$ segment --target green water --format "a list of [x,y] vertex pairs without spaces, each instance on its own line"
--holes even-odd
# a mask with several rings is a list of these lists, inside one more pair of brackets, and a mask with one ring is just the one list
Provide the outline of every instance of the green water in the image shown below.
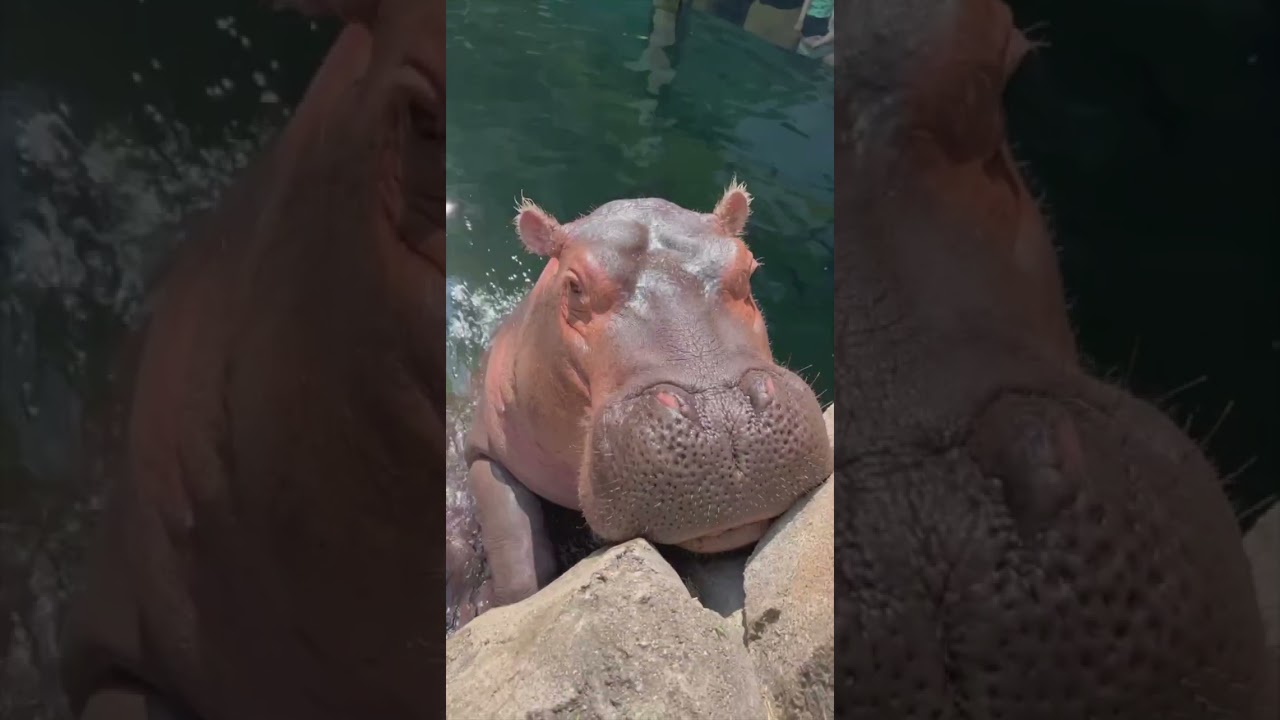
[[[710,211],[734,174],[756,196],[746,241],[765,265],[755,276],[754,291],[767,320],[776,358],[809,379],[824,401],[829,401],[832,374],[833,138],[833,75],[824,65],[787,52],[700,11],[686,10],[670,30],[654,25],[654,5],[644,0],[448,4],[447,193],[452,208],[448,225],[451,381],[460,390],[497,319],[531,286],[544,262],[523,250],[511,227],[515,202],[523,194],[565,221],[613,199],[655,195],[699,211]],[[652,39],[671,41],[659,54],[649,50]]]

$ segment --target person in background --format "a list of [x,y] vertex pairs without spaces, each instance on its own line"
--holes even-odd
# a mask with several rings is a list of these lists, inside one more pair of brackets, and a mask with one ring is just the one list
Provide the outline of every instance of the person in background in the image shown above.
[[814,55],[824,54],[816,51],[832,43],[834,39],[834,0],[804,0],[801,10],[800,17],[797,21],[795,29],[800,31],[802,38],[801,42],[802,50],[807,49],[809,52],[803,54]]
[[773,44],[788,50],[794,50],[798,47],[800,36],[798,23],[802,17],[802,0],[757,0],[751,4],[743,25],[744,29]]

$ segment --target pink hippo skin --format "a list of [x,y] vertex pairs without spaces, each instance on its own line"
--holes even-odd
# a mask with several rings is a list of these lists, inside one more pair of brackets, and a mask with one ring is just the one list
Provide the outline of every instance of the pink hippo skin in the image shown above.
[[583,513],[591,531],[602,541],[617,542],[639,537],[707,554],[749,546],[761,537],[772,520],[831,475],[832,456],[816,395],[801,378],[773,362],[763,317],[751,294],[750,278],[758,264],[742,239],[751,198],[742,186],[733,185],[710,214],[696,213],[660,199],[618,200],[564,226],[527,200],[516,217],[517,232],[527,249],[549,259],[534,288],[497,330],[485,362],[466,453],[469,484],[492,574],[494,604],[523,600],[560,572],[544,521],[542,500]]
[[836,493],[836,703],[841,718],[876,720],[889,718],[1082,720],[1086,718],[1275,720],[1275,676],[1265,663],[1261,620],[1237,525],[1216,473],[1194,442],[1156,408],[1088,375],[1077,356],[1050,234],[1012,156],[1005,132],[1001,93],[1031,45],[1014,27],[1009,9],[998,0],[859,0],[842,8],[837,48]]
[[138,349],[119,469],[115,471],[84,591],[72,608],[65,654],[65,683],[74,712],[83,720],[184,718],[226,720],[437,718],[441,712],[443,573],[441,558],[444,440],[444,3],[427,0],[370,0],[366,2],[291,3],[311,12],[339,14],[348,22],[281,136],[226,193],[217,209],[183,248],[161,285]]

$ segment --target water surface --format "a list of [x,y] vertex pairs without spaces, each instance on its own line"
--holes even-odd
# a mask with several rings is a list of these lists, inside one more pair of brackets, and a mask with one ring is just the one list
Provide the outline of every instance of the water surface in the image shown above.
[[522,194],[565,222],[613,199],[658,196],[692,209],[709,213],[733,176],[746,183],[755,198],[746,240],[764,266],[755,276],[754,291],[766,318],[776,357],[808,379],[829,402],[832,360],[833,136],[832,73],[820,63],[789,53],[712,16],[689,8],[677,19],[646,1],[547,0],[525,3],[449,3],[448,12],[447,192],[452,209],[448,225],[449,311],[451,378],[455,390],[461,390],[496,320],[531,286],[545,261],[524,251],[510,223]]

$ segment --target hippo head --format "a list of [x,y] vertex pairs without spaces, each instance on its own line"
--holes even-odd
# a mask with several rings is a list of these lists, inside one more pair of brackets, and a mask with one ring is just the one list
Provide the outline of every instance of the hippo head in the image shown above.
[[838,251],[836,261],[838,433],[837,546],[847,548],[836,567],[836,644],[844,649],[835,690],[849,717],[1165,718],[1182,716],[1275,717],[1275,711],[1250,712],[1263,704],[1260,623],[1234,518],[1214,472],[1194,442],[1155,408],[1090,377],[1080,367],[1049,232],[1014,163],[1005,134],[1002,96],[1029,44],[999,0],[860,0],[844,15],[837,67]]
[[[1075,368],[1078,359],[1053,242],[1039,205],[1026,186],[1006,136],[1003,101],[1006,87],[1033,45],[1013,24],[1009,8],[997,0],[868,0],[859,6],[838,49],[837,154],[849,170],[837,185],[837,205],[845,211],[840,220],[852,241],[844,244],[836,260],[849,274],[838,284],[836,301],[849,318],[848,378],[838,379],[859,391],[858,436],[850,447],[878,443],[875,436],[894,433],[921,413],[892,406],[921,394],[947,402],[960,395],[983,395],[1006,369],[989,361],[992,355],[1013,353],[1061,368]],[[890,368],[900,379],[912,373],[938,377],[941,387],[881,398]],[[982,381],[954,382],[959,361],[970,359]]]
[[105,531],[77,619],[69,621],[66,684],[77,710],[95,690],[148,686],[200,717],[404,717],[432,703],[424,682],[444,661],[437,620],[443,577],[433,551],[444,532],[443,515],[421,512],[439,502],[444,439],[443,0],[296,0],[279,4],[348,21],[285,128],[184,243],[155,297],[131,379],[124,452],[104,515]]
[[619,200],[564,226],[527,200],[515,220],[523,243],[533,252],[551,257],[538,284],[539,292],[555,293],[544,322],[554,323],[565,361],[565,393],[582,397],[589,408],[577,494],[592,531],[610,542],[639,537],[700,552],[719,552],[755,543],[771,521],[832,474],[832,455],[816,396],[802,378],[773,362],[763,316],[751,293],[751,276],[760,265],[742,240],[752,197],[735,182],[710,214],[696,213],[660,199]]
[[[310,253],[324,253],[314,240],[320,234],[367,240],[375,252],[377,279],[391,301],[404,307],[431,307],[433,328],[443,322],[438,296],[444,292],[444,224],[444,92],[443,3],[414,0],[274,0],[277,6],[291,7],[314,16],[338,16],[347,24],[312,82],[277,151],[275,166],[287,173],[272,184],[285,190],[278,215],[294,226],[319,226],[317,231],[291,234],[308,240]],[[439,343],[435,337],[425,337],[424,353]],[[406,322],[421,322],[420,310],[413,310]]]
[[[330,393],[315,393],[311,404],[327,404],[344,390],[369,396],[371,384],[350,379],[364,372],[385,378],[408,375],[400,384],[386,384],[389,394],[408,384],[416,388],[412,403],[403,396],[379,399],[404,409],[412,405],[410,441],[443,453],[443,412],[444,360],[440,337],[444,323],[445,262],[444,219],[444,14],[441,0],[275,0],[274,4],[319,17],[337,17],[346,23],[253,184],[245,184],[242,215],[256,215],[250,254],[262,253],[251,261],[265,268],[254,276],[262,297],[240,292],[259,317],[277,309],[287,317],[277,323],[299,334],[301,340],[287,341],[273,327],[260,350],[265,357],[241,360],[241,365],[271,367],[272,373],[253,376],[269,390],[300,373],[278,350],[283,345],[311,346],[306,363],[333,374]],[[343,346],[377,348],[354,363],[332,348]],[[245,387],[246,397],[269,397],[262,387]],[[279,449],[283,463],[297,467],[289,449]],[[296,296],[289,303],[275,300],[288,292]],[[257,413],[269,425],[271,412]]]

